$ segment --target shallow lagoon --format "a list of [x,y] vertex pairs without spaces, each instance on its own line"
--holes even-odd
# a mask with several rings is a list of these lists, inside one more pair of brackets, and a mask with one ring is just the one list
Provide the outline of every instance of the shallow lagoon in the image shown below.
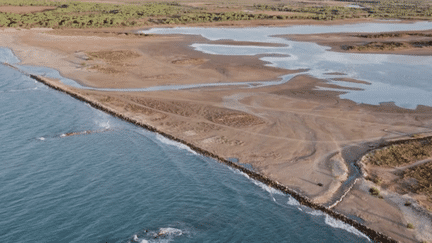
[[[278,47],[247,46],[194,43],[190,46],[198,51],[215,55],[264,55],[261,60],[268,62],[268,65],[292,70],[303,69],[308,70],[300,73],[327,80],[332,83],[342,86],[363,89],[358,91],[340,89],[325,89],[345,92],[339,97],[361,103],[377,105],[384,102],[393,102],[397,105],[405,108],[414,109],[419,105],[432,106],[432,56],[418,56],[383,54],[364,54],[342,53],[329,51],[330,48],[313,43],[292,41],[277,36],[291,34],[350,33],[399,31],[432,29],[432,22],[419,22],[407,24],[392,22],[352,24],[351,25],[317,26],[260,27],[248,28],[156,28],[139,32],[153,34],[177,34],[200,35],[210,40],[226,40],[277,43],[285,46]],[[296,75],[283,75],[280,80],[272,81],[229,83],[214,83],[183,85],[160,86],[132,89],[102,89],[83,86],[73,80],[61,77],[58,71],[48,68],[16,65],[20,68],[30,73],[61,79],[65,83],[72,86],[81,88],[108,91],[141,91],[146,92],[155,91],[188,89],[204,87],[233,86],[252,88],[281,84],[287,82]],[[0,48],[0,61],[15,64],[20,61],[11,52],[4,48]],[[349,83],[333,80],[336,78],[350,78],[366,81],[371,85]],[[346,75],[327,75],[334,72],[343,73]],[[286,55],[276,57],[273,54]]]
[[[332,26],[300,26],[278,27],[234,28],[161,28],[142,31],[143,33],[164,34],[179,34],[200,35],[210,40],[226,40],[276,43],[286,45],[285,47],[268,47],[204,44],[196,43],[191,45],[195,50],[214,55],[254,55],[277,54],[286,55],[286,57],[264,57],[260,59],[269,63],[266,65],[294,70],[299,69],[309,69],[302,73],[318,78],[327,79],[331,82],[343,86],[360,88],[364,91],[353,91],[341,90],[347,92],[339,97],[349,99],[359,103],[364,103],[377,105],[382,102],[395,102],[397,106],[413,109],[418,105],[425,105],[432,106],[432,56],[419,56],[380,54],[354,54],[329,51],[330,48],[313,43],[293,41],[278,37],[279,35],[296,34],[343,33],[377,32],[390,31],[419,30],[432,29],[432,22],[418,22],[412,24],[390,23],[369,23]],[[335,78],[352,78],[369,82],[371,85],[349,83],[332,80]],[[325,73],[339,72],[347,75],[329,75]]]

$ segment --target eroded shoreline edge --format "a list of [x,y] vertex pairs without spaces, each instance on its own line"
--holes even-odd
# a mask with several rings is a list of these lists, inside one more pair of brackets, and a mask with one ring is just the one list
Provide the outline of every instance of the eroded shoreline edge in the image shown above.
[[190,143],[159,130],[154,127],[127,116],[102,104],[71,90],[62,87],[57,85],[53,82],[46,78],[36,75],[29,74],[19,69],[12,65],[6,63],[2,63],[21,72],[33,79],[53,89],[64,93],[76,99],[86,103],[92,107],[107,113],[115,117],[150,131],[161,135],[171,140],[178,142],[187,146],[194,151],[204,156],[212,158],[226,165],[243,172],[251,178],[260,182],[268,186],[281,191],[291,196],[301,204],[310,208],[321,211],[334,218],[350,225],[364,234],[369,237],[369,239],[375,242],[398,242],[390,237],[363,224],[342,214],[332,210],[320,204],[315,203],[308,198],[302,195],[290,188],[270,179],[267,177],[245,168],[217,155]]

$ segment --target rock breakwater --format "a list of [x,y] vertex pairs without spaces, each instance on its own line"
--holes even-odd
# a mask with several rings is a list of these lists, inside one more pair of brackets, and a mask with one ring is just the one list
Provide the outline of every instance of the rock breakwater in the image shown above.
[[[325,213],[332,217],[352,226],[370,238],[373,242],[397,242],[397,241],[352,219],[329,208],[314,202],[305,196],[265,176],[250,170],[208,151],[186,141],[178,138],[159,130],[154,127],[127,116],[97,101],[91,99],[65,86],[43,77],[35,75],[26,74],[31,78],[44,84],[51,88],[67,94],[77,99],[86,103],[95,108],[128,122],[141,127],[152,132],[154,132],[174,141],[184,144],[199,154],[218,160],[220,162],[225,164],[246,174],[253,179],[261,182],[273,188],[288,194],[298,201],[300,204]],[[16,69],[13,65],[7,65],[10,66]]]

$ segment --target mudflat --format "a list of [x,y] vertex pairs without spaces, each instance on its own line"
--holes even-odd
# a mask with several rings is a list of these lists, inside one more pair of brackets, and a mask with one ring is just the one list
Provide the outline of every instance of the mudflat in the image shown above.
[[[171,91],[135,92],[94,91],[67,87],[128,116],[225,158],[238,158],[239,162],[252,165],[254,170],[295,190],[321,204],[332,206],[347,189],[346,181],[353,170],[349,165],[357,160],[374,146],[387,139],[402,138],[411,134],[426,134],[432,124],[432,108],[419,106],[416,110],[404,109],[387,103],[377,106],[358,104],[338,97],[344,91],[328,91],[315,89],[319,87],[344,88],[306,75],[299,75],[283,85],[246,89],[242,86],[227,86]],[[223,56],[203,54],[192,49],[189,44],[213,42],[196,36],[155,36],[137,35],[130,31],[82,30],[0,30],[0,44],[11,49],[22,60],[21,64],[51,67],[59,70],[63,76],[73,79],[86,86],[104,88],[141,88],[154,86],[178,84],[231,83],[247,81],[263,81],[279,79],[281,75],[298,72],[265,66],[258,56]],[[410,230],[406,226],[408,215],[390,200],[376,198],[368,193],[367,180],[356,184],[342,202],[336,205],[334,209],[359,219],[369,226],[403,242],[417,242],[424,237],[418,229]],[[362,82],[348,79],[344,82]]]

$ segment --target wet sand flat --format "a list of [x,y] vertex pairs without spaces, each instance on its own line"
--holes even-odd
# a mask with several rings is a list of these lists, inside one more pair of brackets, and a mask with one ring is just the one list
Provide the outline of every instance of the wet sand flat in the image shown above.
[[[238,158],[239,162],[252,165],[256,171],[273,179],[324,205],[332,204],[350,173],[348,163],[357,159],[369,149],[369,142],[377,143],[383,139],[402,137],[406,134],[427,132],[432,122],[431,108],[421,106],[415,110],[404,109],[390,104],[384,104],[377,106],[361,104],[338,98],[342,91],[317,90],[316,87],[335,87],[326,81],[300,74],[287,83],[281,85],[250,89],[239,87],[222,87],[158,92],[109,92],[74,89],[74,91],[104,104],[128,116],[225,158]],[[296,73],[296,70],[287,70],[264,66],[257,56],[222,56],[205,54],[195,51],[189,45],[193,43],[209,43],[210,41],[194,36],[146,36],[93,33],[74,31],[59,33],[43,30],[25,31],[0,32],[1,45],[11,48],[24,64],[45,66],[57,69],[65,76],[90,87],[117,88],[138,88],[160,85],[273,80],[285,74]],[[372,197],[356,188],[347,197],[348,201],[337,206],[336,210],[362,218],[366,224],[404,242],[416,242],[415,232],[407,229],[403,222],[404,214],[389,201],[381,200],[377,210],[393,218],[376,217],[372,218],[357,212],[370,210]],[[350,201],[357,195],[356,204]]]

